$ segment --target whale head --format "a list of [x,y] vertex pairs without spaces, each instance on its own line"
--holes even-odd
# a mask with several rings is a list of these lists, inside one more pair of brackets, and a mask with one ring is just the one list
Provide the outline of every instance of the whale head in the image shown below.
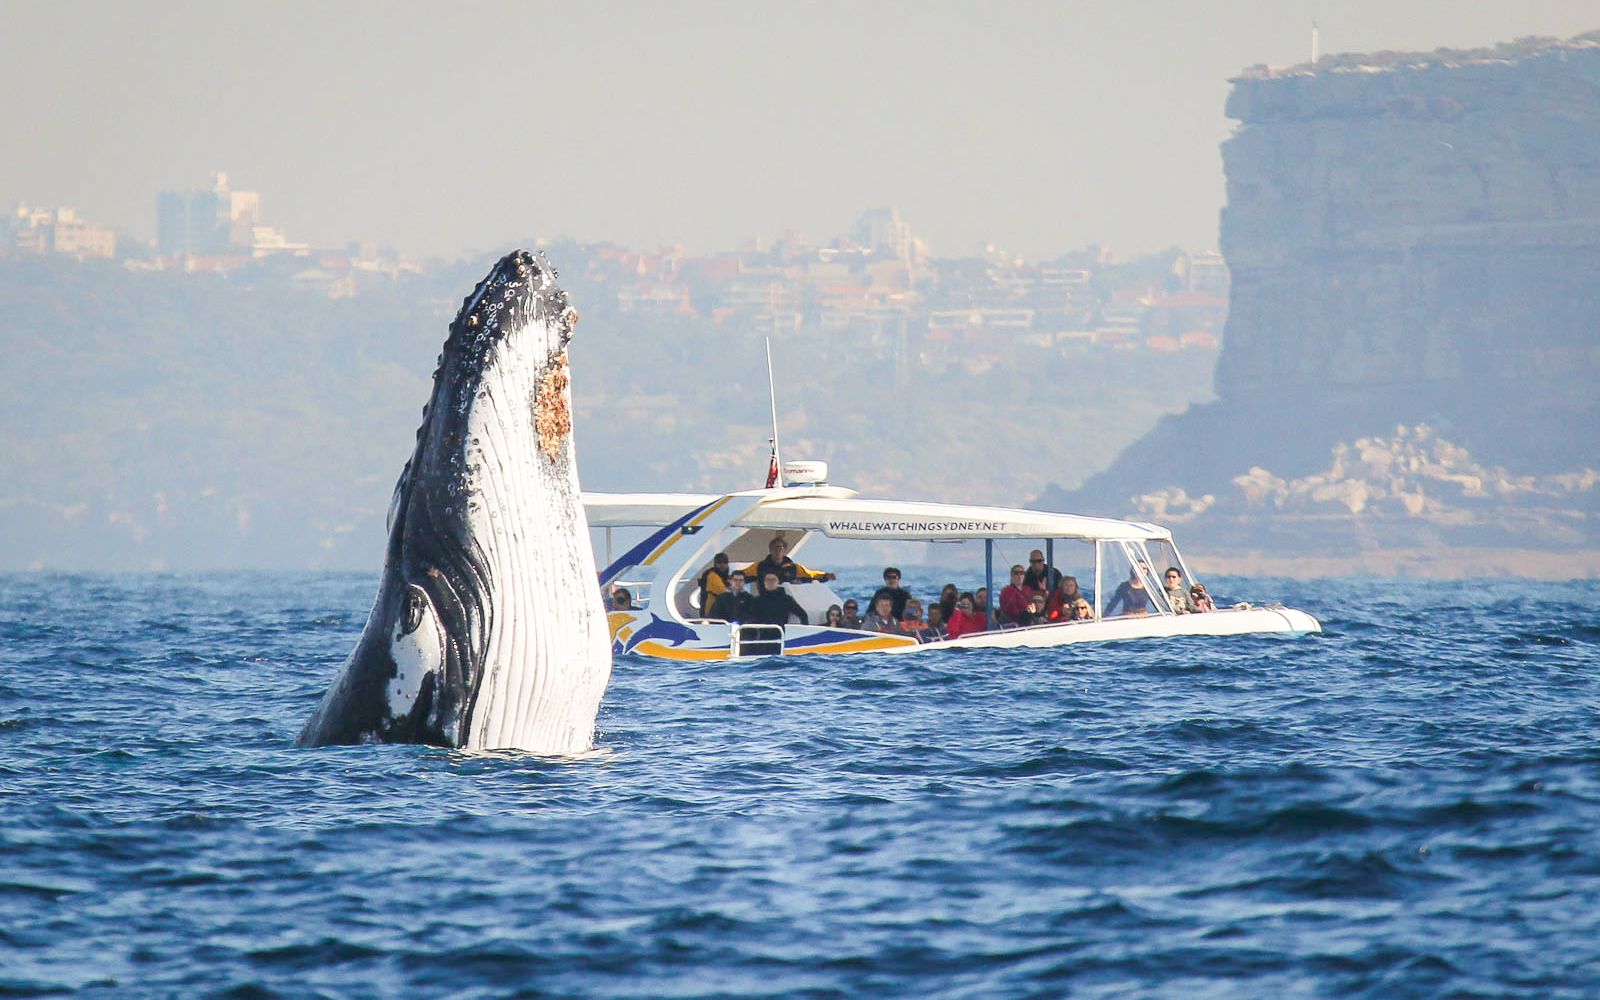
[[592,745],[595,716],[610,673],[610,649],[576,473],[567,352],[577,317],[544,256],[517,250],[501,259],[469,295],[449,329],[413,453],[396,486],[389,508],[386,557],[377,597],[362,637],[299,738],[302,745],[361,742],[415,742],[474,748],[517,748],[556,754],[582,752]]

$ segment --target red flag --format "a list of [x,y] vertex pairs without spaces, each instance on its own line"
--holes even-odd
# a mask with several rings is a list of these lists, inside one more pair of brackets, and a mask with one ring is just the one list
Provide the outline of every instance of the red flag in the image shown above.
[[775,443],[769,461],[769,467],[765,487],[769,489],[777,485],[779,474],[779,469]]

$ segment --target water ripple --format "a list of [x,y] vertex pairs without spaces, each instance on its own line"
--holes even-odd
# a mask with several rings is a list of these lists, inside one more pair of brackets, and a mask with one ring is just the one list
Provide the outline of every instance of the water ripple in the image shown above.
[[620,659],[601,715],[599,752],[574,761],[398,746],[293,751],[293,736],[363,625],[373,582],[364,576],[242,575],[0,578],[0,995],[284,996],[953,996],[1600,996],[1600,658],[1600,585],[1492,581],[1449,589],[1374,581],[1218,581],[1229,593],[1272,593],[1323,618],[1325,634],[896,657],[775,659],[733,667]]

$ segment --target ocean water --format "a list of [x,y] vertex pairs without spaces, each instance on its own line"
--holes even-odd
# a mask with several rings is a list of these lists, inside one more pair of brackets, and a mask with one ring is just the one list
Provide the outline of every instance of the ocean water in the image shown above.
[[795,658],[725,666],[619,659],[600,719],[599,751],[576,762],[401,746],[293,750],[291,741],[360,631],[375,585],[369,575],[0,576],[0,995],[170,996],[979,997],[1600,996],[1600,584],[1214,581],[1218,595],[1300,605],[1325,622],[1322,636],[1176,640],[1039,651],[956,651],[912,657]]

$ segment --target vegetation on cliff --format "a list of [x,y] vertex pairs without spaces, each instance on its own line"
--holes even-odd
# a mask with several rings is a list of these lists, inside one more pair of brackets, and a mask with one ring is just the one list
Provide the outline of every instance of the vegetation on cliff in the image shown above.
[[[0,377],[6,405],[0,456],[0,568],[104,569],[282,567],[374,568],[381,556],[384,513],[395,478],[409,453],[445,326],[489,262],[470,261],[426,275],[374,280],[354,297],[335,300],[295,282],[292,262],[233,275],[132,272],[109,262],[0,260],[0,332],[8,362]],[[1037,350],[1028,347],[983,373],[897,364],[893,346],[818,333],[781,335],[774,341],[785,455],[829,460],[836,480],[876,494],[1021,502],[1051,479],[1075,481],[1105,464],[1161,416],[1207,396],[1215,351]],[[584,282],[580,247],[556,246],[549,251],[582,315],[572,348],[576,430],[584,485],[594,490],[737,489],[759,485],[765,473],[769,430],[762,336],[691,318],[629,316]]]

